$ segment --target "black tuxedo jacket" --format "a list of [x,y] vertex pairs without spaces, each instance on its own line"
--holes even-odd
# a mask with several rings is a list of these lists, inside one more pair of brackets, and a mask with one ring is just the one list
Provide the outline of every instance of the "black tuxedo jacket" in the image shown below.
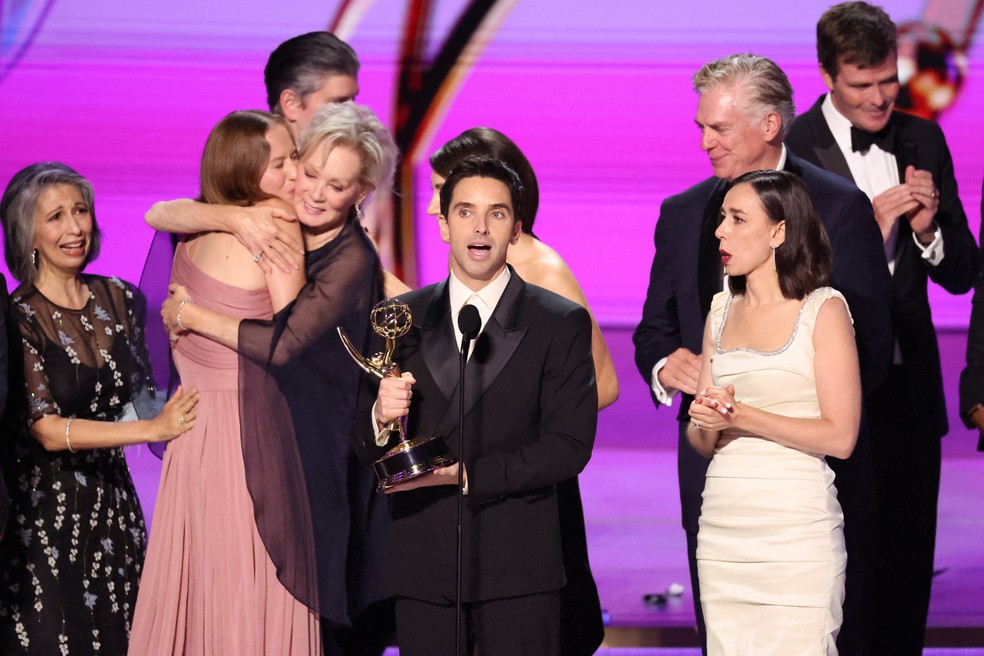
[[[477,342],[466,369],[464,438],[468,490],[463,526],[463,601],[474,602],[559,590],[565,585],[556,485],[579,474],[591,457],[597,418],[597,395],[591,351],[591,322],[585,309],[555,294],[526,283],[514,273]],[[390,495],[391,520],[384,544],[382,584],[383,592],[442,604],[455,600],[456,488],[444,485]],[[399,339],[394,360],[416,377],[407,427],[410,437],[435,436],[444,439],[457,457],[459,392],[459,353],[451,323],[448,281],[401,295],[415,317],[411,332]],[[375,447],[371,427],[371,411],[377,387],[367,375],[360,399],[360,414],[353,429],[353,444],[367,462],[381,456],[383,450]]]
[[[940,229],[944,244],[944,259],[936,266],[931,266],[922,258],[907,221],[900,219],[894,274],[891,279],[891,311],[894,334],[899,345],[907,383],[912,398],[920,401],[917,430],[926,435],[942,437],[948,429],[939,353],[928,297],[928,280],[932,280],[954,294],[963,294],[970,290],[976,277],[980,261],[979,249],[968,226],[967,218],[959,198],[951,156],[942,132],[937,123],[896,111],[888,122],[895,135],[895,155],[898,163],[900,180],[904,180],[907,165],[930,172],[939,191],[940,204],[935,219]],[[852,182],[853,178],[846,161],[823,116],[821,108],[824,95],[808,111],[794,120],[785,142],[796,154]]]
[[[712,177],[663,202],[655,231],[655,253],[643,316],[633,336],[637,368],[649,385],[654,365],[681,346],[700,354],[704,327],[712,296],[722,289],[717,241],[713,236],[727,184],[724,180]],[[811,194],[832,244],[833,262],[831,285],[841,291],[848,301],[854,322],[864,388],[870,390],[885,378],[893,351],[888,300],[890,281],[880,234],[868,199],[857,187],[800,159],[787,150],[786,170],[801,177]],[[692,451],[682,436],[678,464],[684,529],[696,534],[707,461]],[[830,458],[845,497],[868,495],[869,476],[866,463],[849,469]],[[679,421],[687,422],[690,397],[685,395],[679,405]],[[863,456],[866,444],[861,439],[852,462]]]

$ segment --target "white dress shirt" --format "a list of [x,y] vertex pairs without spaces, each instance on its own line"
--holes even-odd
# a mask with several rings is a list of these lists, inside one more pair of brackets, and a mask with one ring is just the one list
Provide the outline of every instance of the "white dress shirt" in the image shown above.
[[[462,334],[457,325],[458,316],[462,308],[467,304],[472,304],[478,309],[481,320],[480,335],[500,300],[511,277],[511,273],[508,267],[504,267],[501,273],[483,288],[477,291],[472,291],[451,272],[449,278],[450,316],[455,337],[456,349],[460,349]],[[384,446],[389,438],[390,430],[385,426],[380,428],[375,418],[375,403],[371,415],[373,430],[377,446]],[[470,347],[469,358],[477,340],[471,342]]]
[[[460,349],[462,334],[458,326],[458,317],[462,308],[467,304],[475,305],[478,310],[481,320],[481,333],[495,309],[511,277],[510,269],[505,267],[499,275],[480,290],[472,291],[451,272],[449,278],[449,290],[452,326],[454,331],[456,345]],[[475,340],[471,342],[470,348],[474,348]]]

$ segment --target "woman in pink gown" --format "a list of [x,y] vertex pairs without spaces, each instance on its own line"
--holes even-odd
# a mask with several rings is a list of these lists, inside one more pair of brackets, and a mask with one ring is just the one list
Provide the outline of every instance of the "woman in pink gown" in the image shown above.
[[[291,595],[282,584],[258,532],[245,473],[240,428],[239,359],[235,351],[196,334],[186,334],[173,343],[174,361],[183,383],[200,388],[199,421],[180,446],[176,443],[165,453],[148,554],[136,608],[129,653],[135,656],[165,655],[240,656],[321,654],[319,616]],[[293,183],[293,142],[282,120],[265,112],[248,111],[231,113],[215,127],[206,145],[201,172],[202,201],[246,206],[264,203],[291,209],[280,197],[289,197]],[[181,240],[175,252],[171,281],[185,286],[196,303],[220,313],[247,319],[267,319],[291,301],[304,283],[303,271],[263,273],[247,250],[228,234],[206,233]],[[298,224],[285,224],[284,229],[295,230],[300,240]]]

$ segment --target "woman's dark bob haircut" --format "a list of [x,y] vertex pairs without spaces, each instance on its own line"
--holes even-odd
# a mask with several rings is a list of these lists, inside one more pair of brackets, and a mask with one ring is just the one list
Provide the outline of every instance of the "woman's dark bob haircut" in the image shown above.
[[[781,171],[764,170],[746,173],[733,180],[732,188],[745,183],[755,191],[769,219],[774,223],[785,222],[785,241],[775,251],[775,265],[781,292],[786,299],[802,299],[815,289],[828,285],[832,266],[832,254],[830,242],[808,190],[804,183],[795,175]],[[746,286],[745,276],[729,276],[729,288],[733,294],[744,294]]]

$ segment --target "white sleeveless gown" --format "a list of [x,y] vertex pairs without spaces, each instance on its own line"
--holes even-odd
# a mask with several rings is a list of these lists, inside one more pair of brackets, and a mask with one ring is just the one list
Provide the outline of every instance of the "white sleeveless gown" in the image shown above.
[[[710,656],[760,656],[837,655],[835,640],[841,623],[846,561],[842,512],[838,502],[833,473],[822,456],[793,449],[757,437],[738,436],[715,452],[707,473],[698,538],[697,561]],[[846,303],[841,295],[829,287],[815,290],[805,301],[787,344],[776,352],[763,353],[744,349],[720,350],[720,339],[732,297],[726,291],[715,296],[711,310],[715,350],[711,365],[714,385],[734,384],[738,401],[777,414],[805,418],[820,418],[814,372],[813,328],[821,304],[835,297]]]

